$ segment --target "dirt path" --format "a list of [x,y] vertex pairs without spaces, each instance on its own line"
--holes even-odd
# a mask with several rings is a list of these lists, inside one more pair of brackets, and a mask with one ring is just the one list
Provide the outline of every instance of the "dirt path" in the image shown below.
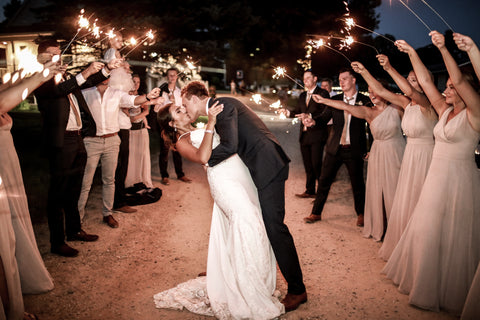
[[[114,214],[121,227],[113,230],[101,222],[101,188],[97,183],[92,190],[83,227],[88,231],[100,235],[99,241],[94,243],[70,243],[81,252],[77,258],[63,258],[49,253],[48,232],[46,222],[40,222],[34,225],[40,250],[55,281],[55,290],[45,294],[25,297],[26,310],[37,314],[41,320],[76,319],[86,320],[99,319],[212,319],[181,311],[155,309],[153,295],[194,277],[200,272],[205,271],[211,208],[212,204],[204,172],[199,165],[184,162],[185,172],[194,182],[187,185],[173,177],[169,186],[164,186],[159,183],[157,148],[152,147],[152,173],[155,185],[163,189],[163,196],[158,203],[137,207],[139,212],[132,214]],[[304,191],[304,173],[298,146],[298,128],[288,121],[270,120],[274,117],[269,115],[262,117],[292,158],[290,177],[286,185],[286,222],[294,237],[302,266],[310,300],[295,311],[283,315],[280,319],[455,319],[450,314],[423,311],[409,305],[407,296],[400,294],[394,285],[380,273],[385,263],[376,256],[381,244],[361,236],[362,228],[356,227],[351,190],[345,171],[341,171],[340,178],[333,185],[321,221],[312,225],[303,223],[303,218],[311,212],[311,200],[295,198],[294,194]],[[277,286],[282,293],[286,294],[286,284],[279,272]]]

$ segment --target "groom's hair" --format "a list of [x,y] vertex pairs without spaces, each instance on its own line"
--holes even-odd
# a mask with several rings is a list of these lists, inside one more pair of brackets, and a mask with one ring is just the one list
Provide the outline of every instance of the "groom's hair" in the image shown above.
[[185,96],[189,101],[193,95],[194,95],[200,98],[208,97],[209,96],[208,91],[205,85],[202,83],[198,81],[195,81],[191,82],[183,88],[181,92],[181,96]]

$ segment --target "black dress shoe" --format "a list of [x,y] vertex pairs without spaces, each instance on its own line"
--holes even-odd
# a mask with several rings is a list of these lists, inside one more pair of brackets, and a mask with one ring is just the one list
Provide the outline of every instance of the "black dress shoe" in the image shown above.
[[305,292],[299,295],[288,293],[285,297],[281,302],[285,307],[285,311],[287,312],[292,311],[298,308],[299,305],[305,303],[307,300],[307,293]]
[[98,236],[98,235],[91,234],[87,234],[84,230],[81,229],[79,232],[71,236],[67,236],[67,241],[81,241],[90,242],[97,241],[99,237]]
[[59,246],[51,247],[51,252],[57,254],[61,256],[68,257],[74,257],[78,255],[79,253],[79,251],[71,247],[64,243],[65,244],[63,244]]

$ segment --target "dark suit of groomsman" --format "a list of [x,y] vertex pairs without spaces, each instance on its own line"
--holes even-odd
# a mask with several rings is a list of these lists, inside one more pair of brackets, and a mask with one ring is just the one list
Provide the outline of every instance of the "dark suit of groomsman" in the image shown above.
[[[317,182],[320,176],[322,164],[324,148],[327,139],[328,133],[326,124],[319,124],[311,127],[307,127],[300,123],[300,130],[299,139],[301,152],[306,175],[306,184],[305,191],[300,194],[296,194],[297,197],[304,198],[314,198],[316,193],[316,188]],[[317,86],[317,76],[309,70],[304,73],[304,79],[305,91],[300,94],[297,105],[294,111],[290,113],[290,117],[298,116],[310,116],[321,113],[325,110],[326,106],[316,102],[311,98],[312,94],[318,94],[325,98],[330,97],[327,91]]]
[[[365,200],[365,186],[363,170],[364,166],[364,157],[367,152],[367,126],[365,120],[354,117],[347,112],[329,107],[320,114],[312,116],[316,124],[325,124],[332,119],[333,123],[329,131],[329,134],[325,148],[325,156],[319,181],[319,185],[313,207],[311,215],[305,218],[305,222],[312,223],[321,219],[321,215],[331,186],[342,164],[346,165],[351,182],[353,193],[355,210],[358,216],[357,223],[358,226],[363,226],[363,219]],[[331,99],[342,100],[346,103],[353,105],[370,105],[370,99],[355,90],[355,79],[352,73],[348,69],[340,72],[339,79],[344,93],[335,96]]]
[[[106,71],[102,70],[84,79],[83,76],[71,77],[57,84],[53,78],[34,91],[42,117],[43,123],[43,134],[44,150],[49,160],[50,182],[47,204],[47,213],[50,232],[51,252],[66,256],[76,256],[79,252],[65,244],[65,234],[68,240],[74,240],[93,241],[97,239],[97,235],[88,235],[81,228],[81,223],[78,208],[78,203],[87,156],[83,141],[82,134],[95,135],[96,128],[93,119],[80,90],[84,88],[91,87],[107,78]],[[49,53],[56,54],[60,53],[59,47],[54,42],[46,45],[39,45],[39,55]],[[79,108],[73,113],[72,101]],[[82,127],[87,128],[92,132],[81,132]],[[70,130],[72,122],[75,130]],[[92,122],[94,125],[85,125]]]

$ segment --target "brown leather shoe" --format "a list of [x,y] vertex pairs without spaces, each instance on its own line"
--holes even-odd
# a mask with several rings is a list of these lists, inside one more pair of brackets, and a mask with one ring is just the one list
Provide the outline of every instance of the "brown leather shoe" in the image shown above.
[[183,176],[180,178],[177,179],[179,180],[186,183],[190,183],[193,181],[185,176]]
[[359,214],[357,218],[357,226],[362,227],[364,226],[364,216],[363,214]]
[[206,272],[202,272],[198,274],[198,277],[202,277],[206,276]]
[[109,227],[113,228],[117,228],[119,227],[119,223],[114,219],[112,215],[108,215],[108,216],[103,217],[103,222],[105,222]]
[[137,212],[137,209],[135,209],[127,205],[117,208],[114,209],[112,210],[120,212],[125,213],[133,213]]
[[161,183],[164,185],[169,185],[169,178],[165,177],[164,176],[161,180]]
[[321,221],[321,215],[311,214],[309,216],[304,218],[304,221],[307,223],[315,223],[317,221]]
[[306,303],[307,299],[307,293],[305,292],[299,295],[288,293],[285,297],[281,302],[285,307],[285,311],[287,312],[292,311],[298,308],[300,304]]
[[295,194],[296,197],[303,198],[314,198],[317,196],[314,194],[309,194],[305,192],[300,194]]
[[57,247],[51,247],[51,252],[58,255],[66,257],[74,257],[78,255],[79,253],[79,251],[71,247],[64,243],[63,244]]
[[81,230],[77,233],[73,235],[69,236],[67,236],[67,241],[81,241],[90,242],[97,241],[99,237],[98,236],[98,235],[91,234],[87,234],[83,229],[79,229]]

